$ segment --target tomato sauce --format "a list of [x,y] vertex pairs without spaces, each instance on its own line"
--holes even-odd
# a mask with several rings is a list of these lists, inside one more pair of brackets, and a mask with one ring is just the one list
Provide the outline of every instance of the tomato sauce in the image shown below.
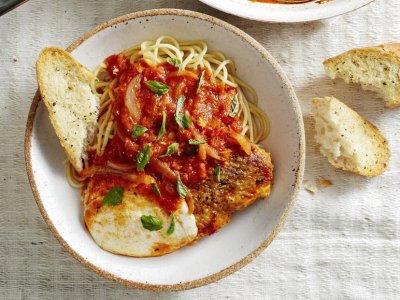
[[[161,192],[161,197],[155,194],[150,184],[141,184],[138,189],[141,194],[155,200],[167,211],[175,211],[180,200],[177,190],[176,175],[179,175],[183,183],[189,187],[209,176],[213,176],[212,170],[220,161],[207,155],[205,159],[200,157],[199,148],[204,146],[188,144],[189,140],[195,140],[205,142],[223,159],[227,159],[236,151],[241,151],[237,144],[229,136],[230,131],[241,133],[242,129],[242,122],[237,115],[233,117],[229,116],[233,99],[237,92],[235,88],[216,82],[209,71],[201,68],[191,71],[181,71],[176,67],[168,63],[162,63],[156,66],[151,66],[142,60],[131,64],[128,58],[121,54],[109,56],[106,60],[107,70],[111,78],[116,78],[118,83],[113,87],[116,97],[112,105],[112,113],[117,134],[108,142],[103,156],[99,156],[94,152],[89,153],[90,163],[99,166],[105,166],[109,162],[115,164],[132,165],[136,171],[137,156],[140,150],[150,143],[151,159],[142,172],[153,177]],[[181,128],[175,120],[178,98],[182,96],[186,97],[181,113],[186,114],[191,120],[190,128]],[[134,101],[139,113],[135,115],[128,109],[126,99],[128,85],[136,78],[141,78],[134,92]],[[151,90],[146,82],[155,80],[168,86],[169,90],[164,94],[158,94]],[[160,158],[172,143],[179,143],[179,148],[171,156]],[[132,138],[132,132],[135,125],[146,127],[147,131],[137,138]],[[164,135],[156,141],[163,119],[163,111],[166,115],[166,129]],[[199,89],[199,76],[204,70],[204,75]],[[114,177],[112,184],[116,184]]]

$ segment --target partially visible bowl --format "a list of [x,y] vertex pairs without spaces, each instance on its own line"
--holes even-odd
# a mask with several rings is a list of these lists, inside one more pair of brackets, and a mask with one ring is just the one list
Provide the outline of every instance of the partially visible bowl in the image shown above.
[[199,0],[202,2],[219,10],[248,19],[269,22],[278,22],[285,23],[313,21],[337,16],[357,9],[375,0],[333,0],[322,3],[316,0],[315,1],[301,4],[283,4],[267,3],[253,2],[249,0]]
[[66,181],[63,161],[64,155],[51,126],[46,112],[38,95],[34,98],[28,118],[25,142],[27,172],[36,201],[45,220],[57,238],[70,253],[86,266],[108,278],[133,287],[157,290],[177,290],[195,287],[215,281],[237,270],[248,263],[270,244],[284,223],[292,207],[301,183],[304,170],[305,146],[303,124],[300,108],[295,94],[286,76],[273,58],[262,46],[249,36],[231,25],[209,16],[189,11],[165,9],[139,12],[117,18],[97,27],[72,44],[68,49],[81,63],[93,69],[110,54],[117,53],[142,41],[152,39],[164,34],[172,35],[181,40],[205,39],[212,49],[223,51],[230,58],[236,62],[238,76],[254,87],[260,98],[260,107],[269,114],[271,125],[271,134],[263,146],[271,152],[275,167],[274,182],[270,198],[259,201],[244,211],[234,216],[232,222],[212,236],[201,240],[193,247],[186,247],[174,253],[160,257],[146,258],[133,258],[111,254],[98,247],[86,229],[83,220],[80,192],[71,188]]

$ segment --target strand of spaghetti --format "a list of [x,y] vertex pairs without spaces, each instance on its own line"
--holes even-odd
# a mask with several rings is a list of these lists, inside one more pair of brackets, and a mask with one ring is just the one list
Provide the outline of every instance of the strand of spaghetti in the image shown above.
[[157,41],[166,41],[170,40],[176,48],[179,48],[180,46],[179,42],[174,38],[172,36],[166,35],[164,36],[162,36],[157,39]]
[[110,136],[111,131],[113,128],[113,121],[109,121],[105,131],[101,147],[100,153],[103,154],[108,143]]
[[249,132],[249,137],[250,141],[254,142],[254,127],[252,121],[251,115],[249,107],[247,100],[245,100],[245,97],[243,93],[241,91],[239,94],[239,98],[241,98],[241,103],[242,101],[244,114],[246,117],[246,124],[243,120],[243,124],[248,126]]
[[255,123],[256,119],[259,123],[260,127],[258,134],[255,138],[255,143],[257,143],[262,140],[266,138],[268,136],[270,128],[270,125],[265,113],[259,108],[253,104],[249,102],[249,106],[253,115],[256,117],[252,119]]
[[258,119],[261,124],[265,124],[263,125],[265,128],[265,132],[262,139],[267,137],[267,136],[269,133],[269,126],[270,128],[269,120],[267,116],[263,110],[262,110],[257,106],[250,102],[249,101],[249,105],[252,113],[256,115],[257,115]]
[[[156,48],[160,48],[161,47],[169,49],[176,53],[177,56],[179,56],[180,52],[178,48],[172,45],[168,44],[160,44],[158,45],[154,45],[147,47],[146,47],[140,51],[143,56]],[[153,52],[154,57],[158,58]]]
[[102,139],[103,141],[104,132],[106,125],[108,121],[108,115],[111,111],[111,107],[110,105],[106,113],[102,116],[100,118],[98,124],[99,122],[99,130],[97,136],[97,142],[96,153],[99,154],[101,153]]
[[158,55],[158,50],[161,49],[166,50],[164,46],[163,48],[161,45],[161,41],[164,41],[169,40],[174,44],[175,48],[179,50],[179,44],[175,39],[170,36],[160,36],[156,41],[155,45],[157,46],[159,46],[155,48],[154,53],[157,57]]
[[115,97],[113,93],[113,91],[110,87],[110,89],[108,89],[108,92],[109,96],[113,102],[115,99]]
[[186,66],[190,60],[191,60],[194,55],[194,53],[195,53],[193,49],[192,50],[191,48],[190,53],[184,60],[181,65],[181,69],[183,70],[187,67]]
[[251,94],[252,98],[251,102],[255,105],[258,105],[258,98],[257,94],[253,88],[241,80],[236,77],[232,77],[234,81],[236,81],[240,87],[241,86],[244,89],[248,91]]
[[72,172],[75,172],[75,170],[71,170],[72,166],[69,161],[66,164],[66,174],[67,180],[69,185],[74,188],[79,189],[83,186],[83,184],[77,180]]
[[134,46],[123,51],[122,52],[123,54],[127,56],[131,56],[132,54],[133,53],[141,49],[139,48],[142,46],[138,45],[135,45],[137,46]]

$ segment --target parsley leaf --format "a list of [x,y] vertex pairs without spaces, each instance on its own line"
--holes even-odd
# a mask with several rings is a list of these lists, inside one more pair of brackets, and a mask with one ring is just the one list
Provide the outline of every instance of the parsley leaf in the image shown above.
[[199,141],[191,139],[187,142],[191,145],[197,145],[204,144],[207,142],[203,141]]
[[187,189],[186,187],[181,180],[180,175],[178,175],[177,178],[177,191],[180,196],[180,197],[185,198],[187,194]]
[[148,86],[150,90],[159,95],[163,95],[167,93],[169,91],[169,87],[165,84],[155,80],[150,80],[145,82],[147,86]]
[[203,82],[204,74],[205,74],[205,70],[203,70],[200,75],[198,81],[198,86],[196,90],[196,95],[200,90],[200,88]]
[[165,134],[166,126],[166,113],[167,112],[163,111],[162,116],[162,122],[161,127],[160,129],[157,137],[156,140],[157,141]]
[[174,143],[170,145],[169,145],[165,154],[159,156],[159,158],[164,158],[170,156],[179,148],[179,144],[178,143]]
[[135,125],[132,131],[132,137],[136,139],[137,138],[138,138],[144,133],[148,130],[147,128],[139,125]]
[[122,203],[123,189],[123,187],[119,186],[117,187],[111,188],[104,197],[102,202],[102,206],[103,205],[115,206]]
[[161,220],[156,217],[149,215],[142,215],[141,218],[141,222],[144,228],[150,231],[157,231],[161,229],[163,224]]
[[239,105],[238,94],[236,94],[233,99],[232,102],[231,108],[229,114],[230,117],[235,117],[237,114],[239,110]]
[[151,155],[151,150],[150,148],[151,144],[147,144],[141,149],[137,155],[137,171],[144,171],[145,166],[149,163]]
[[219,182],[221,181],[221,167],[219,165],[215,168],[214,175],[215,173],[215,177],[218,183]]
[[172,211],[170,216],[171,218],[171,222],[169,227],[166,233],[167,233],[168,236],[172,234],[174,232],[175,228],[175,217],[173,213]]
[[178,68],[180,68],[181,64],[182,63],[180,59],[176,58],[168,57],[166,60],[168,63]]
[[157,196],[161,196],[161,192],[160,192],[159,188],[156,183],[152,183],[152,187],[153,191]]

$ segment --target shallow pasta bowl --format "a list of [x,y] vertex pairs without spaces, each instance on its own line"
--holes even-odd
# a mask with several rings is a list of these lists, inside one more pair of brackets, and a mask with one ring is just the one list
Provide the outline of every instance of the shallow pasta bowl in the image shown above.
[[195,40],[204,39],[212,50],[218,50],[223,52],[236,63],[238,76],[254,87],[260,98],[260,107],[268,113],[271,125],[271,134],[262,145],[271,152],[275,167],[274,182],[271,195],[268,199],[262,199],[242,212],[235,215],[231,223],[215,234],[201,240],[195,245],[161,257],[147,258],[133,258],[111,254],[97,246],[84,226],[79,190],[72,189],[67,183],[63,164],[64,155],[38,95],[34,98],[28,118],[25,141],[26,162],[27,170],[33,193],[43,217],[61,244],[77,259],[83,264],[101,275],[132,287],[156,290],[176,290],[192,288],[213,282],[243,267],[258,255],[269,245],[283,225],[293,205],[302,179],[304,168],[304,133],[301,112],[296,96],[287,78],[271,55],[251,37],[231,25],[209,16],[189,11],[165,9],[139,12],[117,18],[101,25],[74,42],[68,49],[83,64],[90,68],[94,68],[108,56],[146,40],[152,40],[161,35],[171,35],[180,40]]

